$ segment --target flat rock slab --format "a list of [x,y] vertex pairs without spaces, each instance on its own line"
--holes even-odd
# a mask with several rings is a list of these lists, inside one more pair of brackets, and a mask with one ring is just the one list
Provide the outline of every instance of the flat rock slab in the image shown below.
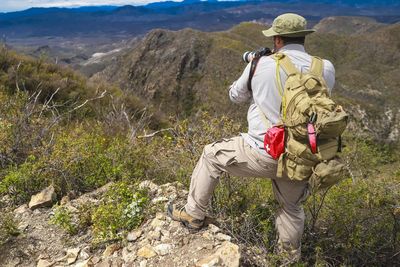
[[37,194],[32,196],[28,206],[32,210],[43,207],[51,207],[54,202],[56,198],[55,190],[53,186],[49,186]]

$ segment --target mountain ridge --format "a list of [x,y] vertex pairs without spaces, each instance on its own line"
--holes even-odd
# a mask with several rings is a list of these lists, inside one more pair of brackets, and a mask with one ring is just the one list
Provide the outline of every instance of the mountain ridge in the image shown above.
[[[135,36],[143,34],[154,28],[163,28],[175,30],[190,27],[205,31],[226,30],[241,22],[251,20],[262,20],[270,22],[273,18],[281,13],[290,12],[297,12],[308,18],[311,26],[324,17],[338,15],[355,15],[371,17],[385,23],[392,23],[400,20],[400,5],[382,5],[366,6],[362,5],[355,8],[348,5],[346,1],[334,4],[326,2],[318,3],[304,0],[299,1],[266,2],[262,1],[241,1],[229,2],[200,1],[176,3],[154,3],[142,6],[130,6],[114,7],[110,6],[100,7],[84,7],[72,9],[64,8],[34,8],[23,11],[0,14],[0,34],[8,38],[43,36],[74,36],[96,34],[117,35],[122,33],[131,36]],[[314,9],[319,9],[318,15],[315,15]]]

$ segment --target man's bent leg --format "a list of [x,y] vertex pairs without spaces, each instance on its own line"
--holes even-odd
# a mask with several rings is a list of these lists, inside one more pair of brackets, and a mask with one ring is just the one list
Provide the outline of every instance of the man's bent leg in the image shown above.
[[207,207],[219,178],[223,172],[227,172],[232,175],[244,177],[261,177],[274,178],[276,173],[276,161],[267,157],[256,151],[252,148],[240,137],[236,137],[222,140],[206,146],[205,147],[201,156],[192,175],[188,199],[187,203],[185,207],[187,213],[198,219],[204,219]]
[[307,182],[293,181],[286,179],[278,179],[280,178],[272,180],[273,189],[276,199],[280,205],[280,209],[277,214],[276,221],[276,226],[278,233],[278,245],[289,251],[292,250],[299,250],[297,255],[300,255],[301,240],[304,229],[304,223],[305,217],[302,202],[308,197],[308,191],[306,190]]

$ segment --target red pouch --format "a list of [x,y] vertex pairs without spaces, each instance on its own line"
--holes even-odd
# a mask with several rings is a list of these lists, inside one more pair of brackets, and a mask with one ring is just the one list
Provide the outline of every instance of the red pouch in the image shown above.
[[267,131],[264,138],[264,148],[268,154],[272,156],[273,159],[279,159],[280,155],[284,152],[285,148],[285,130],[283,126],[274,126]]

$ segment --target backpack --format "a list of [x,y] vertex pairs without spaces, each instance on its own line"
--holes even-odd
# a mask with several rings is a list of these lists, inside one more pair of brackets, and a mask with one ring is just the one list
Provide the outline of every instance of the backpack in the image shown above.
[[[282,53],[272,55],[277,64],[276,80],[282,96],[281,115],[281,122],[277,125],[284,128],[285,134],[285,148],[278,161],[277,177],[282,177],[284,171],[291,180],[308,180],[312,192],[329,187],[337,183],[345,175],[346,167],[341,163],[337,154],[341,151],[341,136],[348,124],[348,115],[341,106],[335,103],[330,97],[327,85],[323,77],[323,60],[317,57],[312,57],[312,63],[308,73],[300,73],[286,55]],[[281,85],[280,72],[280,66],[288,76],[283,89]],[[250,78],[253,76],[251,72]]]

